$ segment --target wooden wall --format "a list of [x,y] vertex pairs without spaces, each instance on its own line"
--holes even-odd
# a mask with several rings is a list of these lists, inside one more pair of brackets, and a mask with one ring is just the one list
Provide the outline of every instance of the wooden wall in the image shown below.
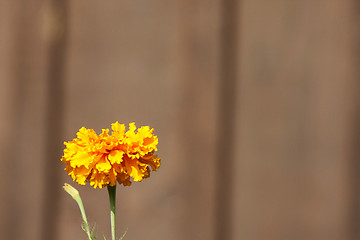
[[[177,0],[173,1],[153,0],[106,0],[48,0],[20,1],[0,0],[0,225],[3,239],[52,240],[87,239],[80,227],[81,217],[75,202],[61,189],[64,182],[72,183],[60,160],[64,141],[72,140],[80,127],[94,128],[98,133],[115,121],[153,126],[159,138],[159,154],[163,160],[160,170],[147,179],[128,188],[118,187],[117,231],[119,236],[128,229],[125,239],[254,240],[354,240],[360,238],[360,97],[359,67],[360,59],[359,35],[360,5],[356,0],[274,1],[254,0]],[[81,192],[90,223],[95,223],[99,235],[110,237],[107,191],[73,184]]]

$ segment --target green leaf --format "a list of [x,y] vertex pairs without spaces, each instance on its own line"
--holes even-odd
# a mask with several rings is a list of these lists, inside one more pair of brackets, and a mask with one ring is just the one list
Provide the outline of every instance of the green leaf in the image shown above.
[[128,230],[127,228],[126,230],[122,236],[119,240],[123,240],[123,239],[125,236]]

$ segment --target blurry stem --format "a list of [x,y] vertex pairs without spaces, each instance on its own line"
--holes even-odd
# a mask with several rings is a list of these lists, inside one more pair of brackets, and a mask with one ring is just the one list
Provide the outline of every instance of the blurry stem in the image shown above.
[[110,202],[110,206],[111,226],[112,240],[115,240],[115,215],[116,193],[116,186],[117,185],[113,186],[108,185],[109,198]]
[[91,240],[91,234],[89,224],[88,224],[86,216],[85,211],[81,198],[79,196],[79,201],[76,202],[78,203],[81,213],[84,223],[85,231],[87,233],[89,240]]
[[84,222],[85,232],[87,233],[89,240],[93,240],[91,238],[91,234],[89,225],[88,224],[86,215],[82,200],[80,196],[78,191],[70,185],[65,183],[64,187],[63,187],[64,189],[77,203],[81,212],[82,217]]

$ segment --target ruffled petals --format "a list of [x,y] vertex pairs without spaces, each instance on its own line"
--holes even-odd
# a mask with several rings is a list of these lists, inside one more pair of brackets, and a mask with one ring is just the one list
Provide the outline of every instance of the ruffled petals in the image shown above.
[[128,132],[123,124],[116,122],[111,125],[112,132],[110,135],[108,129],[103,129],[101,134],[97,135],[93,129],[87,129],[83,126],[77,134],[77,138],[72,141],[64,143],[66,147],[62,156],[61,161],[67,165],[65,169],[73,179],[83,186],[88,182],[95,188],[101,188],[108,185],[112,186],[116,185],[116,182],[125,186],[131,186],[131,179],[134,181],[139,181],[150,176],[150,166],[152,171],[156,171],[160,166],[161,160],[154,154],[157,150],[158,140],[157,136],[153,135],[154,130],[147,126],[141,127],[136,131],[136,127],[135,123],[130,123]]

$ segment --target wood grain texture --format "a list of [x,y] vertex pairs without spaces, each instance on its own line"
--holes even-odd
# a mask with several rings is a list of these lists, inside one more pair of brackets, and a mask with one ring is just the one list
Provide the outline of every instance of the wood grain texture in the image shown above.
[[1,87],[5,94],[2,104],[4,111],[1,112],[1,127],[6,129],[1,136],[2,140],[1,151],[1,210],[1,225],[2,237],[6,239],[39,239],[42,231],[41,214],[44,209],[42,208],[44,172],[44,136],[45,132],[44,125],[46,98],[46,84],[43,73],[45,58],[45,51],[41,31],[41,15],[40,1],[27,2],[22,0],[15,2],[2,2],[2,18],[1,25],[2,33],[1,37],[3,40],[1,44],[4,51],[0,54],[5,65],[2,65],[4,71],[1,71]]
[[[128,229],[126,239],[289,240],[352,240],[358,239],[360,214],[359,161],[359,82],[359,38],[358,21],[359,7],[353,0],[301,1],[222,0],[130,1],[109,0],[101,2],[94,0],[63,1],[59,6],[56,1],[13,1],[1,0],[0,5],[0,224],[4,239],[20,240],[57,239],[86,239],[80,227],[81,217],[76,204],[62,189],[62,182],[72,182],[60,161],[62,142],[72,140],[81,126],[100,131],[116,121],[127,123],[135,121],[138,126],[150,125],[159,137],[159,155],[163,160],[161,168],[148,179],[129,187],[119,187],[117,193],[117,231],[119,236]],[[73,184],[80,190],[90,223],[95,223],[99,238],[110,235],[110,222],[107,191]]]
[[350,1],[305,1],[301,2],[277,1],[243,1],[242,9],[241,42],[241,71],[240,104],[238,138],[240,145],[237,155],[239,161],[237,166],[236,211],[235,217],[238,227],[233,234],[242,239],[351,239],[347,227],[350,222],[350,213],[349,202],[351,194],[349,187],[351,180],[351,161],[349,153],[351,145],[352,118],[355,76],[353,70],[353,30],[349,15],[351,8]]

